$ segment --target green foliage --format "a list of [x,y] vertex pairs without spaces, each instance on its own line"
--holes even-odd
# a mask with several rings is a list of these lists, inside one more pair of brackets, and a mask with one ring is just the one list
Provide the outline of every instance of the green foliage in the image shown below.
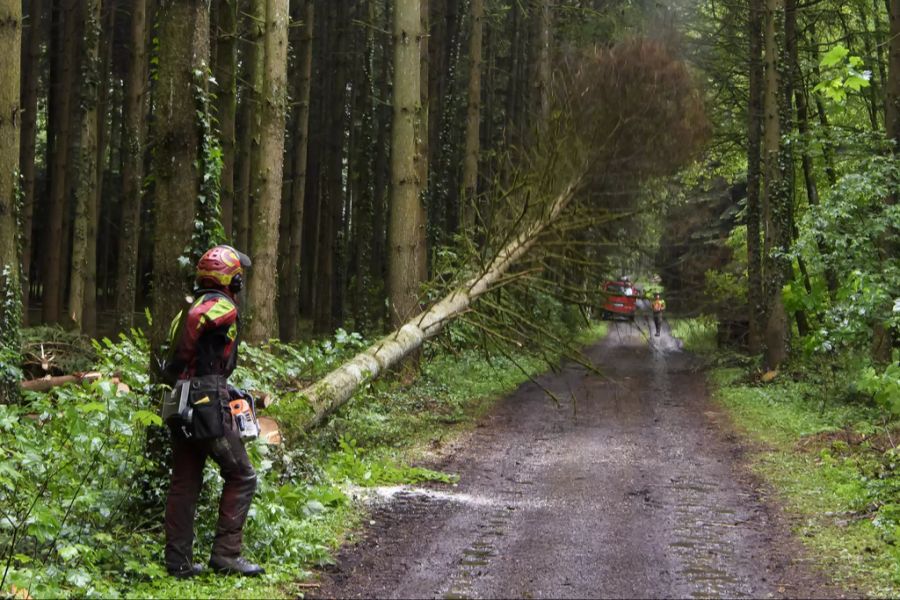
[[405,465],[397,465],[393,461],[375,456],[367,456],[357,445],[356,440],[342,437],[339,440],[339,451],[331,453],[325,468],[331,479],[338,482],[345,481],[358,486],[368,487],[391,484],[430,482],[455,483],[458,477],[420,467],[412,467]]
[[881,371],[872,366],[868,366],[863,369],[856,382],[858,389],[862,392],[870,395],[877,404],[895,416],[900,416],[900,359],[895,351],[891,364]]
[[[95,368],[108,377],[114,375],[129,389],[119,388],[106,378],[89,385],[61,386],[48,393],[29,393],[21,405],[0,406],[0,453],[0,564],[10,564],[0,588],[8,591],[12,584],[37,596],[221,597],[293,595],[289,584],[305,576],[304,568],[328,563],[344,532],[356,522],[359,509],[347,493],[357,487],[455,481],[455,476],[408,464],[409,447],[442,438],[450,426],[470,424],[496,395],[510,391],[526,377],[520,368],[533,375],[546,368],[544,359],[526,355],[492,358],[471,350],[456,354],[428,349],[421,381],[409,389],[391,381],[376,382],[360,392],[360,399],[339,411],[327,425],[308,438],[291,429],[291,421],[282,421],[282,431],[290,440],[306,442],[274,447],[256,441],[247,447],[260,479],[245,532],[246,553],[266,565],[269,575],[251,582],[205,575],[191,582],[175,582],[166,575],[162,564],[161,510],[167,487],[167,472],[160,470],[159,446],[147,441],[161,434],[156,402],[149,394],[148,342],[138,329],[114,341],[105,338],[94,342]],[[334,337],[303,346],[272,342],[262,347],[242,346],[244,362],[234,381],[264,392],[287,394],[363,347],[362,336],[340,331]],[[198,512],[195,551],[200,561],[212,542],[217,511],[213,507],[222,485],[215,466],[208,463]]]
[[220,192],[221,175],[224,163],[223,151],[216,131],[212,105],[213,97],[208,90],[209,82],[215,83],[208,71],[198,70],[194,71],[194,92],[196,103],[196,116],[201,134],[200,155],[198,159],[198,170],[201,174],[199,195],[197,199],[197,208],[191,245],[191,264],[195,264],[207,249],[226,241],[226,234],[221,223]]
[[850,50],[841,44],[837,44],[822,57],[819,65],[822,70],[823,79],[815,86],[813,91],[822,93],[828,98],[839,104],[846,103],[848,92],[858,92],[862,89],[869,87],[872,74],[868,71],[861,70],[863,66],[863,60],[858,56],[850,55]]
[[0,270],[0,404],[14,402],[19,397],[19,383],[22,378],[20,344],[21,337],[20,326],[22,313],[20,280],[14,270],[19,270],[18,265],[3,264]]
[[669,319],[672,336],[682,341],[684,349],[699,354],[707,354],[717,351],[717,322],[713,317],[706,316],[692,319]]
[[[863,593],[896,596],[900,582],[900,509],[896,499],[900,489],[900,461],[891,441],[896,434],[897,422],[884,419],[885,412],[881,401],[869,402],[868,396],[855,394],[857,383],[838,385],[837,396],[834,381],[852,382],[856,380],[854,365],[850,364],[835,377],[824,377],[817,366],[785,373],[769,384],[755,384],[748,380],[743,369],[719,369],[712,372],[710,378],[716,390],[716,397],[728,410],[737,426],[757,442],[751,458],[754,469],[775,487],[790,513],[798,518],[800,538],[838,581],[847,581],[862,588]],[[862,378],[875,375],[874,371],[868,371]]]

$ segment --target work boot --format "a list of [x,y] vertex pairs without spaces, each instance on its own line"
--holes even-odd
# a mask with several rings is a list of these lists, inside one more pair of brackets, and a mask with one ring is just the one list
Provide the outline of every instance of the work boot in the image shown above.
[[236,574],[249,577],[261,575],[265,573],[264,569],[260,566],[250,562],[242,556],[232,558],[214,557],[210,559],[209,565],[212,570],[218,573],[229,574]]
[[200,564],[194,564],[192,565],[184,565],[180,568],[176,569],[170,568],[167,569],[169,575],[178,579],[187,579],[192,578],[202,573],[204,567]]

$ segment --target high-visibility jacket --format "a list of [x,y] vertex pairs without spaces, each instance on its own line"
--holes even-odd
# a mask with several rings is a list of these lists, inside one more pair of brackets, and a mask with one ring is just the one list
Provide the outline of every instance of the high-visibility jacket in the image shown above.
[[196,299],[173,319],[170,329],[168,342],[169,354],[165,369],[169,378],[174,380],[214,374],[229,376],[236,366],[237,356],[239,319],[237,306],[233,299],[223,292],[216,290],[202,290]]
[[665,301],[661,299],[654,299],[651,305],[652,311],[656,313],[661,312],[665,310]]

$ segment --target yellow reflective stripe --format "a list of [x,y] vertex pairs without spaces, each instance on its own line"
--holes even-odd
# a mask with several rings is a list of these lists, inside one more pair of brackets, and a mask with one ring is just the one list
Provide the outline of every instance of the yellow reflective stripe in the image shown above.
[[229,301],[219,297],[214,304],[204,313],[207,318],[211,320],[216,320],[228,314],[235,309],[235,305]]
[[230,327],[227,333],[229,340],[233,341],[236,339],[238,331],[237,328],[237,324],[233,323]]
[[168,339],[171,345],[178,341],[174,339],[177,333],[177,330],[182,318],[183,314],[183,310],[178,312],[178,313],[171,323],[168,335]]
[[210,278],[215,279],[219,283],[224,286],[229,284],[233,276],[234,275],[230,275],[221,273],[214,271],[198,270],[196,277],[199,281],[199,279]]
[[198,321],[198,330],[208,323],[213,322],[222,317],[227,315],[233,311],[237,311],[235,305],[231,302],[223,298],[218,298],[212,306],[207,311],[203,313]]

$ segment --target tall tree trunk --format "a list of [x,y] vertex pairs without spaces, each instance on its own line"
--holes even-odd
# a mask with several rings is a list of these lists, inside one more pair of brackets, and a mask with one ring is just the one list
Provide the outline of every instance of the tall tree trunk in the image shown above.
[[749,319],[750,324],[748,342],[751,353],[757,353],[762,349],[765,318],[762,267],[762,258],[760,244],[760,161],[763,108],[762,94],[763,88],[763,74],[762,51],[763,42],[762,25],[765,17],[763,0],[751,0],[749,7],[749,81],[747,173],[747,217],[748,287]]
[[233,239],[234,188],[235,170],[235,148],[236,132],[235,128],[237,93],[238,0],[220,0],[217,16],[216,56],[215,73],[218,84],[216,102],[216,112],[219,128],[222,153],[222,170],[220,184],[220,200],[222,224],[227,240]]
[[244,102],[246,128],[242,128],[241,133],[247,144],[243,167],[246,171],[246,188],[239,200],[240,204],[238,209],[237,240],[242,249],[249,248],[252,242],[252,236],[254,203],[258,200],[260,191],[257,187],[260,182],[259,173],[259,160],[265,79],[265,41],[266,17],[266,0],[250,0],[250,8],[248,16],[249,30],[248,72],[249,84]]
[[58,322],[60,318],[60,295],[65,283],[62,277],[62,259],[66,250],[64,224],[68,200],[68,171],[72,113],[70,100],[73,94],[75,64],[78,46],[77,21],[77,0],[58,0],[55,38],[51,46],[51,60],[55,62],[51,78],[51,129],[48,135],[48,172],[50,180],[49,208],[45,233],[43,237],[42,266],[42,320],[46,323]]
[[770,369],[778,368],[787,357],[790,332],[782,295],[782,289],[789,276],[791,266],[784,256],[789,247],[790,231],[790,197],[785,171],[786,166],[781,144],[781,79],[779,71],[782,63],[779,48],[777,31],[784,18],[784,0],[766,0],[765,57],[766,77],[764,103],[765,227],[765,279],[767,324],[766,333],[766,362]]
[[296,109],[294,124],[294,148],[291,191],[291,214],[281,216],[290,220],[290,243],[284,294],[287,309],[283,316],[283,336],[288,340],[298,339],[299,335],[299,324],[302,246],[305,200],[307,181],[307,167],[310,101],[312,77],[312,69],[315,4],[314,0],[305,0],[302,15],[302,32],[299,45],[295,95]]
[[127,331],[133,324],[133,316],[135,311],[141,205],[143,192],[147,81],[148,77],[146,0],[132,0],[131,7],[130,47],[131,53],[128,68],[125,92],[122,156],[122,190],[121,223],[117,256],[116,301],[117,325]]
[[[209,5],[207,0],[161,0],[159,6],[159,62],[156,85],[156,113],[152,128],[152,137],[155,148],[153,171],[155,186],[154,210],[156,216],[154,234],[152,312],[154,318],[151,334],[152,347],[156,348],[165,340],[169,322],[182,304],[193,274],[193,267],[184,253],[191,243],[200,184],[200,174],[198,170],[201,127],[196,112],[195,87],[206,81],[205,72],[209,59]],[[196,75],[198,71],[202,74],[199,82]]]
[[32,0],[29,6],[27,42],[23,44],[22,61],[22,101],[21,142],[19,163],[22,176],[23,213],[22,218],[22,273],[25,279],[22,286],[23,325],[28,323],[28,308],[30,299],[29,286],[31,268],[33,215],[36,198],[35,156],[36,144],[38,86],[41,72],[40,65],[41,44],[44,37],[43,19],[43,0]]
[[418,288],[421,283],[419,266],[425,252],[421,232],[425,225],[420,193],[422,183],[417,165],[417,137],[422,128],[421,91],[421,49],[422,39],[421,0],[396,0],[394,17],[394,72],[391,177],[391,204],[388,231],[389,250],[388,261],[388,290],[392,325],[399,325],[419,312]]
[[259,193],[252,208],[254,226],[251,232],[251,248],[254,264],[249,281],[250,319],[247,338],[251,341],[261,341],[278,336],[277,291],[277,254],[282,192],[285,120],[287,101],[288,0],[266,0],[266,25],[264,42],[265,70],[263,103],[260,107],[261,119],[259,160],[256,174],[259,178],[254,186]]
[[[86,313],[95,310],[95,306],[87,306],[90,271],[96,272],[96,263],[92,270],[89,261],[93,258],[96,262],[97,225],[95,216],[97,211],[98,103],[100,76],[101,0],[86,0],[84,11],[84,62],[81,73],[80,119],[80,151],[77,161],[75,189],[75,213],[73,223],[73,238],[68,310],[68,317],[77,329],[93,334],[91,326],[96,323],[85,322]],[[96,293],[95,280],[92,293]]]
[[470,231],[475,224],[474,205],[477,192],[478,162],[480,146],[481,87],[483,26],[484,12],[483,0],[471,0],[471,30],[469,42],[469,72],[467,92],[467,115],[462,182],[461,215],[461,231]]
[[539,128],[549,121],[550,107],[550,96],[551,64],[552,20],[551,8],[553,0],[536,0],[534,17],[536,21],[534,92],[533,98],[535,103],[534,116],[538,118]]
[[[17,242],[19,238],[17,201],[20,142],[20,73],[22,22],[22,0],[0,0],[0,351],[5,361],[18,356],[20,351],[21,297],[20,261]],[[9,381],[7,377],[0,377],[0,404],[10,403],[16,399],[18,394],[18,381]]]
[[[376,308],[373,315],[376,321],[383,321],[388,314],[385,301],[387,288],[384,283],[387,279],[387,262],[386,258],[387,224],[389,209],[388,197],[389,193],[390,167],[393,151],[391,147],[393,114],[390,99],[391,94],[393,45],[386,40],[381,45],[379,81],[377,93],[380,101],[374,111],[377,122],[377,133],[375,143],[373,206],[373,240],[371,249],[369,271],[373,274],[374,286],[370,301]],[[383,16],[383,29],[388,30],[392,28],[391,4],[387,3]]]

